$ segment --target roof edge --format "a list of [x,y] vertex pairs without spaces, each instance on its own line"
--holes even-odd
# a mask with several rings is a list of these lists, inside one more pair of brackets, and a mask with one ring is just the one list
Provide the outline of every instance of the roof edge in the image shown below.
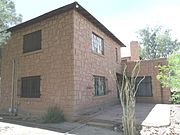
[[41,15],[29,20],[19,24],[8,29],[10,31],[14,31],[25,27],[38,22],[51,17],[57,15],[68,11],[75,8],[75,6],[76,2],[74,2],[70,4],[64,6],[51,11]]
[[77,2],[73,2],[73,3],[66,5],[57,9],[51,11],[39,16],[27,21],[12,27],[7,30],[10,31],[14,31],[25,27],[38,22],[51,17],[57,15],[74,9],[75,10],[82,15],[89,21],[92,23],[102,31],[108,36],[112,39],[118,44],[122,47],[127,47],[113,34],[101,23],[85,9]]
[[76,9],[75,7],[76,11],[77,11],[81,14],[87,19],[91,22],[102,31],[105,33],[112,39],[122,47],[126,47],[115,35],[111,32],[101,23],[92,15],[85,9],[79,4],[76,2],[75,1],[76,7],[75,5]]

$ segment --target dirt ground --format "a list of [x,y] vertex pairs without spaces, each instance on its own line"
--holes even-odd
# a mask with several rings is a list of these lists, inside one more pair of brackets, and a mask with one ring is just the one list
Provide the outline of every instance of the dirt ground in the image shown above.
[[64,134],[52,131],[42,129],[30,127],[23,126],[15,124],[6,123],[4,122],[0,122],[0,135],[64,135]]
[[[116,124],[120,122],[121,122],[122,111],[118,104],[109,108],[108,108],[102,112],[97,115],[94,115],[91,121],[87,121],[86,123],[71,122],[67,122],[55,124],[46,124],[31,122],[19,120],[17,121],[12,119],[8,119],[0,117],[0,135],[54,135],[67,135],[71,134],[80,135],[122,135],[122,132],[114,130],[114,122]],[[170,117],[170,123],[171,124],[166,127],[146,127],[141,130],[141,135],[149,135],[153,134],[158,135],[180,135],[180,105],[178,106],[174,106],[172,105],[170,114],[169,119]],[[136,107],[136,114],[137,124],[141,124],[143,120],[147,117],[148,113],[154,108],[155,104],[137,104]]]
[[77,130],[76,130],[70,134],[66,133],[61,133],[53,131],[37,128],[32,127],[28,127],[15,124],[6,123],[4,122],[0,122],[0,135],[120,135],[120,133],[119,132],[115,132],[107,129],[96,127],[89,126],[85,126]]

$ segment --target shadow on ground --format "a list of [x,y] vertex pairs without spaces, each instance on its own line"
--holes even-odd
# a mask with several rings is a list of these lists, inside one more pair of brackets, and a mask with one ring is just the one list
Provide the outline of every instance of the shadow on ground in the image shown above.
[[[122,110],[121,106],[119,105],[113,105],[115,106],[111,106],[104,109],[102,109],[98,112],[94,113],[83,114],[79,116],[79,121],[75,122],[67,122],[56,124],[46,124],[31,122],[14,119],[12,119],[5,117],[4,118],[0,120],[1,121],[12,123],[25,126],[38,128],[50,130],[62,133],[67,133],[81,135],[87,135],[94,134],[98,135],[102,134],[107,135],[113,134],[112,135],[120,134],[121,130],[117,128],[121,126]],[[145,119],[149,113],[155,105],[156,104],[137,103],[136,106],[136,121],[137,125],[141,125],[141,124]]]

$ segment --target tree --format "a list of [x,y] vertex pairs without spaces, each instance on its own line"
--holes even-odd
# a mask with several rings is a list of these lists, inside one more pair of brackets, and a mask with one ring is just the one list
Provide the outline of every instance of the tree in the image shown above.
[[170,100],[172,103],[176,103],[180,104],[180,53],[174,53],[170,55],[167,60],[168,62],[168,64],[166,65],[158,65],[159,73],[157,76],[157,78],[161,83],[163,87],[168,87],[172,89],[172,90],[170,91],[174,93],[172,94]]
[[141,47],[140,56],[144,59],[151,59],[162,58],[166,58],[166,57],[179,49],[180,49],[180,43],[177,39],[173,40],[171,36],[170,31],[169,29],[164,30],[161,26],[157,26],[153,28],[147,27],[138,31],[138,38],[140,39],[140,43]]
[[169,87],[175,90],[179,90],[180,92],[180,53],[174,53],[170,55],[167,60],[168,62],[168,64],[166,65],[160,65],[158,66],[159,70],[159,74],[157,75],[157,79],[160,80],[160,81],[164,87]]
[[135,112],[135,105],[136,101],[135,96],[138,89],[139,84],[141,83],[144,78],[140,80],[138,84],[136,86],[136,80],[138,76],[140,69],[140,61],[136,63],[133,69],[130,77],[129,78],[126,74],[126,70],[127,66],[126,64],[123,73],[122,82],[119,80],[117,80],[117,87],[119,91],[119,95],[122,108],[123,112],[122,120],[123,128],[124,135],[136,135],[136,129]]
[[10,36],[10,32],[7,32],[7,30],[8,28],[21,22],[22,21],[22,17],[21,15],[16,13],[15,6],[15,4],[10,0],[0,0],[0,46],[2,46],[7,40]]

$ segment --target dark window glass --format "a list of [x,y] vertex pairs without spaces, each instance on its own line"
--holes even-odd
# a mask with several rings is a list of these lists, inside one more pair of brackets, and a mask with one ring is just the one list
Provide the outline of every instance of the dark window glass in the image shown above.
[[[140,97],[144,96],[145,97],[152,96],[152,81],[151,76],[146,76],[145,78],[140,84],[137,91],[136,96],[142,96]],[[139,82],[143,77],[138,77],[136,80],[136,87]]]
[[41,48],[41,30],[37,31],[27,34],[23,36],[23,53],[30,52],[38,50],[42,49]]
[[99,76],[92,76],[94,77],[93,81],[94,79],[94,95],[97,96],[105,95],[106,93],[106,81],[105,77]]
[[39,98],[40,96],[40,76],[31,76],[29,77],[25,77],[21,78],[21,85],[22,83],[21,88],[21,97],[32,98]]

